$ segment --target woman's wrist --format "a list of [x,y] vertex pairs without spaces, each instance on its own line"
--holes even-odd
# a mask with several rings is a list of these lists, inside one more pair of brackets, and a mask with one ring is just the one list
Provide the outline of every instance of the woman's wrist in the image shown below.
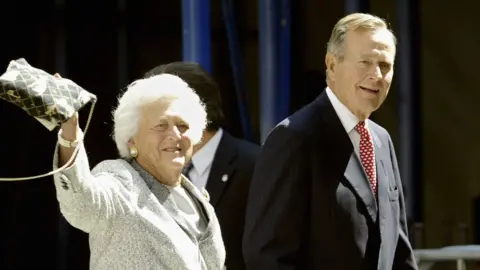
[[63,123],[62,122],[60,133],[63,139],[70,141],[74,141],[79,137],[80,129],[78,123],[78,118],[77,114],[74,114],[70,119]]
[[63,124],[59,133],[62,138],[68,141],[76,141],[78,138],[79,140],[79,127],[77,126],[65,126]]

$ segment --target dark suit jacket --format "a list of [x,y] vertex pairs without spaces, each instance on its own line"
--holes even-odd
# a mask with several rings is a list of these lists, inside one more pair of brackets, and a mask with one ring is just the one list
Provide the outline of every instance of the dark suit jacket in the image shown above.
[[234,137],[224,130],[223,134],[215,155],[207,183],[206,188],[210,196],[210,202],[214,206],[220,225],[227,254],[226,265],[228,270],[241,270],[245,269],[241,247],[244,224],[245,210],[247,202],[249,188],[255,162],[260,150],[260,147],[252,143]]
[[360,162],[353,150],[353,145],[324,91],[317,99],[278,125],[269,135],[258,158],[251,185],[246,220],[243,247],[244,256],[247,268],[256,270],[273,269],[357,270],[370,269],[388,270],[393,269],[417,269],[407,234],[405,206],[398,166],[391,138],[386,130],[370,120],[369,125],[375,146],[378,186],[378,206]]

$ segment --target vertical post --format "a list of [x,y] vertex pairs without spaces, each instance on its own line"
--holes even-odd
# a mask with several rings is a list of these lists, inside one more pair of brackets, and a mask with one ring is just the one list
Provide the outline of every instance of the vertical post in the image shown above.
[[[55,0],[55,5],[54,7],[56,16],[55,31],[54,59],[55,71],[63,77],[67,77],[67,59],[66,29],[66,17],[67,9],[65,0]],[[67,262],[69,230],[67,222],[61,213],[59,213],[58,220],[57,266],[57,270],[66,270],[68,262]]]
[[368,0],[345,0],[345,11],[348,15],[350,13],[361,12],[369,12],[370,8],[370,1]]
[[279,101],[279,105],[277,111],[277,121],[281,121],[289,115],[290,111],[290,106],[291,62],[290,55],[291,57],[291,11],[290,0],[281,0],[280,25],[281,54],[280,57],[281,62],[280,67],[280,73],[279,78],[281,81],[280,86]]
[[222,9],[226,26],[226,29],[229,47],[231,64],[233,75],[236,93],[237,102],[240,115],[243,135],[246,140],[253,141],[253,136],[251,126],[250,115],[248,109],[246,90],[245,84],[244,67],[242,60],[241,53],[238,40],[236,22],[234,14],[235,14],[232,0],[222,0]]
[[260,76],[260,138],[262,143],[263,143],[270,131],[277,124],[276,111],[277,102],[276,91],[279,87],[278,70],[279,63],[278,54],[279,56],[277,44],[278,36],[277,19],[278,13],[275,5],[276,1],[274,0],[259,0],[259,26]]
[[261,142],[263,143],[272,128],[279,122],[288,116],[290,109],[290,27],[291,10],[290,9],[290,0],[274,1],[276,0],[259,0],[259,27],[260,67],[260,130]]
[[474,236],[474,244],[479,245],[480,245],[480,196],[477,196],[474,200],[473,204],[474,214],[474,221],[473,225],[474,231],[473,230]]
[[210,0],[182,0],[182,26],[183,48],[183,61],[198,62],[207,72],[211,72],[211,41],[210,18]]
[[127,18],[126,14],[127,6],[127,0],[117,0],[117,16],[120,18],[119,23],[117,26],[117,84],[117,89],[122,89],[127,85],[128,79],[128,61],[127,38]]
[[56,20],[55,37],[55,51],[54,55],[55,59],[55,67],[56,71],[62,76],[66,76],[67,69],[66,54],[66,30],[65,32],[66,24],[65,16],[66,10],[65,0],[55,0],[55,9],[57,21]]
[[399,129],[399,159],[401,175],[403,180],[406,199],[406,211],[410,221],[421,221],[420,189],[421,183],[421,136],[420,121],[421,117],[420,110],[420,90],[419,80],[420,66],[418,17],[418,3],[414,0],[397,0],[396,3],[397,18],[398,18],[396,31],[398,39],[397,52],[396,74],[395,80],[397,84]]

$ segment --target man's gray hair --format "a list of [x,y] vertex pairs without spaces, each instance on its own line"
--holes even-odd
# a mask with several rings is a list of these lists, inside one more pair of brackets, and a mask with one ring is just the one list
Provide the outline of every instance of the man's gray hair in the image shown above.
[[381,18],[374,15],[363,13],[354,13],[344,17],[337,22],[333,29],[329,40],[327,46],[327,53],[331,53],[337,57],[341,60],[343,60],[345,43],[346,36],[349,31],[353,31],[363,29],[367,30],[386,29],[390,32],[395,45],[397,41],[392,31],[388,26],[386,22]]

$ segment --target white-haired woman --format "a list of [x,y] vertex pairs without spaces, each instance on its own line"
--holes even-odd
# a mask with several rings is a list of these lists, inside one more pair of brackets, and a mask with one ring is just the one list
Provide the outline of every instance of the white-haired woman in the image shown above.
[[[213,209],[208,202],[208,193],[198,190],[180,173],[192,153],[192,146],[200,141],[206,122],[206,112],[199,98],[185,82],[173,75],[163,74],[132,83],[120,99],[114,114],[114,137],[121,159],[100,162],[91,172],[85,148],[81,142],[80,151],[68,168],[54,177],[61,212],[71,225],[88,233],[91,253],[90,269],[199,269],[224,269],[225,251],[218,222]],[[62,125],[59,134],[59,143],[54,156],[54,169],[68,162],[81,135],[76,115]]]

